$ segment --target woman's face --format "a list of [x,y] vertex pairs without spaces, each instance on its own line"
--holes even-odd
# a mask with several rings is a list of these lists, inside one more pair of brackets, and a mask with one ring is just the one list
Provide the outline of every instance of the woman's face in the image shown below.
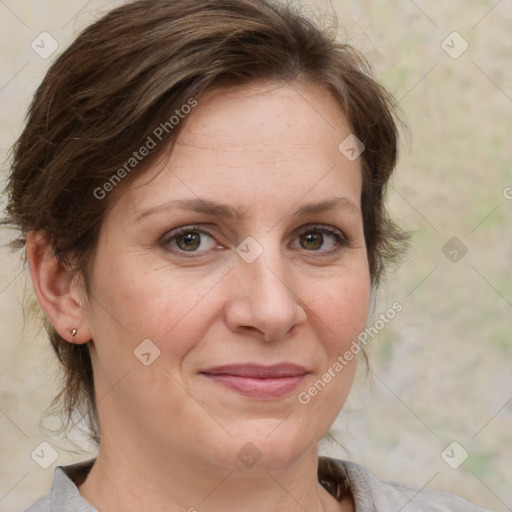
[[[196,459],[215,467],[243,469],[256,463],[265,468],[287,468],[318,443],[343,406],[353,379],[355,359],[336,372],[332,368],[364,327],[370,299],[370,283],[360,207],[361,185],[361,162],[346,158],[337,147],[352,133],[332,96],[318,87],[269,85],[221,91],[200,100],[187,119],[169,160],[153,167],[122,192],[105,218],[93,264],[87,319],[93,340],[92,351],[103,445],[116,443],[151,457],[179,456]],[[316,383],[317,392],[307,392]],[[322,377],[331,367],[330,378]]]

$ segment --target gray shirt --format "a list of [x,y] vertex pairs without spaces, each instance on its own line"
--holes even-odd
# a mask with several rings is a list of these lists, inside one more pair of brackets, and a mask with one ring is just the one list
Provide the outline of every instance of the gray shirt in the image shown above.
[[[475,506],[463,499],[450,493],[423,488],[419,489],[395,483],[381,481],[359,465],[351,462],[333,459],[329,459],[342,467],[348,478],[350,488],[355,502],[356,512],[395,512],[403,510],[403,512],[491,512]],[[98,512],[80,494],[74,482],[79,474],[83,479],[90,469],[94,461],[88,461],[68,466],[60,466],[55,469],[53,485],[50,493],[41,498],[30,507],[26,512]]]

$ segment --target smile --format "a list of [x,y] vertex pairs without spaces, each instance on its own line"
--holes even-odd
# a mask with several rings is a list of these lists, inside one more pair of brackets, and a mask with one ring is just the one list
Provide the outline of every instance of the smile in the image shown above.
[[250,398],[264,400],[269,400],[281,398],[290,394],[298,388],[306,376],[309,372],[303,367],[291,364],[280,364],[271,366],[249,365],[234,365],[214,368],[200,373],[214,382]]

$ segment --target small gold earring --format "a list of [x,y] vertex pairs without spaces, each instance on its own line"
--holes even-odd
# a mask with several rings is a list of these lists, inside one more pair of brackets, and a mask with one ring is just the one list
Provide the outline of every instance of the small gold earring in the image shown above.
[[72,330],[71,335],[73,337],[77,334],[77,330],[76,328]]

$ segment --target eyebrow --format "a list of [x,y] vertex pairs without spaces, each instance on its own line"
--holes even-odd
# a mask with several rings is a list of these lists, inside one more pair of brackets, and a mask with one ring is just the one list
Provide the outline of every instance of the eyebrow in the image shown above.
[[[229,205],[206,199],[196,198],[190,198],[170,201],[161,205],[145,209],[136,218],[137,222],[144,218],[161,211],[172,208],[188,210],[203,214],[241,221],[247,218],[247,210],[244,208],[237,208]],[[299,207],[291,212],[291,216],[299,217],[323,213],[337,208],[341,208],[349,211],[361,217],[361,210],[353,201],[345,197],[336,197],[331,199],[314,203],[310,203]]]

